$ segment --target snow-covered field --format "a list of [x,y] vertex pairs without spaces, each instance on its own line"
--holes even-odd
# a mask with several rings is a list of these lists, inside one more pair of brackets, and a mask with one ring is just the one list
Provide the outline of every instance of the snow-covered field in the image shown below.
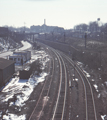
[[[44,52],[46,51],[40,50],[42,51],[33,51],[32,53],[32,57],[30,61],[29,61],[30,63],[38,59],[39,59],[39,60],[42,64],[42,69],[43,71],[39,76],[35,75],[31,76],[29,79],[25,80],[23,80],[18,77],[12,78],[8,84],[2,91],[2,94],[5,94],[1,97],[0,95],[0,99],[1,103],[7,102],[7,104],[9,100],[14,99],[15,96],[16,98],[16,99],[14,102],[13,100],[9,102],[9,106],[15,106],[18,111],[21,111],[21,106],[22,108],[25,104],[25,103],[29,98],[34,89],[37,85],[39,83],[44,81],[46,76],[49,74],[47,73],[45,73],[44,70],[45,67],[47,62],[50,60],[48,55]],[[3,115],[3,119],[8,120],[16,120],[14,119],[19,120],[26,120],[26,114],[18,116],[15,114],[9,112],[9,110],[7,110],[5,115]],[[2,110],[0,113],[0,117],[2,114]]]

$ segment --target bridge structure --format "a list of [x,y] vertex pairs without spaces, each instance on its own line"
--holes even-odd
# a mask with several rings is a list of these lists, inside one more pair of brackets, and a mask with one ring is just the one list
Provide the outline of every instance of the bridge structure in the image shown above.
[[32,32],[28,33],[25,33],[25,37],[29,37],[31,41],[33,37],[33,41],[35,41],[35,35],[38,35],[39,38],[40,33]]

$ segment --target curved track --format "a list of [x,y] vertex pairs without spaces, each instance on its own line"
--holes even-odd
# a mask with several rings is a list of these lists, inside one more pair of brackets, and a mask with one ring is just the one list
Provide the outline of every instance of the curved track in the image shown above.
[[[49,69],[50,73],[51,74],[47,77],[52,76],[49,78],[47,78],[44,84],[41,92],[39,96],[38,100],[32,113],[29,118],[29,120],[72,120],[70,119],[76,120],[82,118],[80,119],[87,120],[97,120],[96,106],[95,105],[94,97],[91,85],[88,80],[82,69],[79,68],[77,64],[73,62],[71,58],[63,53],[43,44],[40,45],[44,46],[47,51],[52,57],[52,64],[51,62],[50,67],[53,70]],[[75,111],[76,115],[77,113],[76,117],[73,117],[72,113],[73,111],[73,102],[70,101],[75,98],[71,97],[74,96],[75,96],[76,91],[75,87],[74,90],[71,88],[73,82],[77,83],[76,82],[75,78],[72,78],[73,71],[70,69],[75,69],[75,74],[74,76],[78,78],[79,82],[78,81],[79,90],[76,92],[79,92],[79,96],[83,96],[81,97],[79,98],[78,96],[78,93],[76,97],[78,97],[79,101],[78,103],[80,107],[79,110],[76,108],[79,111]],[[76,105],[75,99],[74,101],[75,105]],[[83,113],[82,115],[80,114]],[[81,104],[82,102],[82,106]]]

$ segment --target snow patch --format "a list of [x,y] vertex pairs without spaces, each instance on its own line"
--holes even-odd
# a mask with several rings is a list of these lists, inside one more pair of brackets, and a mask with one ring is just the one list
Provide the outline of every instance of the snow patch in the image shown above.
[[88,73],[84,70],[82,71],[87,75],[85,76],[90,77],[90,74]]
[[8,115],[4,115],[3,118],[3,119],[8,120],[16,120],[14,119],[19,120],[26,120],[26,115],[22,115],[18,116],[17,115],[8,113]]
[[107,87],[107,80],[105,83]]
[[83,63],[79,62],[77,62],[77,66],[78,64],[81,68],[83,65]]
[[95,81],[93,78],[92,81]]
[[106,115],[101,115],[102,120],[105,120]]
[[100,98],[101,94],[97,94],[99,95],[96,97]]
[[23,47],[18,50],[25,50],[31,47],[31,44],[29,42],[25,41],[21,41],[21,42],[23,45]]
[[98,90],[98,86],[95,84],[93,85],[97,92],[100,92]]

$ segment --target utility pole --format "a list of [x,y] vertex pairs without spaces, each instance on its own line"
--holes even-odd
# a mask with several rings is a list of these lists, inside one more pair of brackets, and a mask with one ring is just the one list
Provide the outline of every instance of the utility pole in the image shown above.
[[33,42],[34,44],[34,40],[35,38],[33,33],[33,35]]
[[87,34],[86,32],[84,38],[85,36],[85,49],[86,47],[87,42],[86,44],[87,41]]
[[102,51],[99,51],[100,55],[100,65],[101,67],[101,62],[102,56],[101,58]]
[[46,32],[45,34],[45,41],[46,39]]
[[52,39],[54,42],[54,34],[52,30]]
[[65,31],[64,34],[64,43],[66,39]]
[[26,23],[24,21],[24,41],[25,39],[25,25]]
[[24,33],[25,31],[25,25],[26,23],[24,21]]
[[97,32],[100,32],[99,25],[100,18],[97,18]]

